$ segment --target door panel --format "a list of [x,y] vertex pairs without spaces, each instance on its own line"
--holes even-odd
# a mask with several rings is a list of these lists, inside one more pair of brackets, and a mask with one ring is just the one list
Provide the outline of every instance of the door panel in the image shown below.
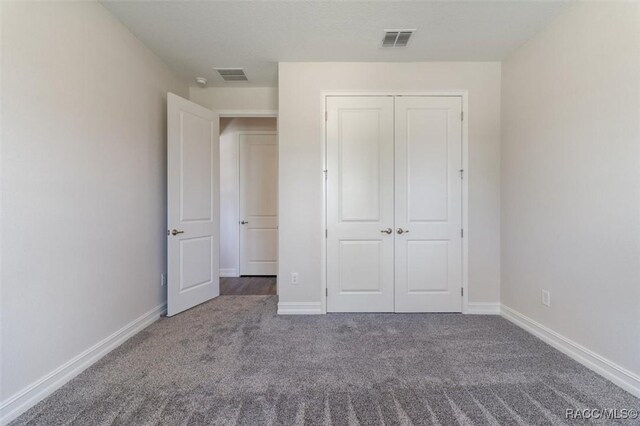
[[327,97],[327,105],[327,270],[327,310],[331,312],[393,312],[393,234],[380,232],[393,226],[393,97],[369,97]]
[[448,290],[448,241],[417,241],[409,240],[406,245],[407,253],[407,291],[409,294],[446,291]]
[[383,251],[381,241],[340,241],[339,288],[341,294],[355,293],[360,292],[368,292],[379,293],[382,289],[381,277],[382,255]]
[[182,136],[181,137],[180,168],[181,172],[180,187],[180,199],[181,215],[181,222],[211,220],[213,216],[212,207],[213,203],[212,178],[213,171],[212,156],[212,146],[209,142],[211,137],[211,120],[207,117],[203,117],[182,111],[180,115]]
[[395,227],[404,231],[395,235],[395,312],[461,312],[462,264],[461,215],[462,185],[460,174],[462,155],[462,127],[461,116],[462,106],[460,97],[396,97],[395,114]]
[[380,218],[380,148],[379,133],[380,111],[376,109],[372,110],[345,110],[340,111],[339,118],[340,122],[339,137],[342,142],[338,146],[340,181],[338,188],[340,195],[339,201],[340,211],[340,218],[342,222],[354,221],[359,222],[369,221],[378,222]]
[[277,258],[277,245],[273,243],[277,241],[277,229],[246,229],[246,239],[247,241],[246,248],[248,252],[247,258],[254,262],[274,262]]
[[214,242],[212,237],[203,237],[180,240],[180,291],[194,288],[203,285],[207,285],[213,278],[213,251]]
[[168,195],[168,228],[177,232],[168,234],[168,271],[167,315],[171,316],[219,295],[219,175],[219,119],[217,114],[187,100],[168,93],[168,141],[167,145],[168,167],[167,181]]
[[262,132],[258,133],[239,133],[240,153],[240,275],[277,275],[277,186],[278,182],[277,157],[277,135],[272,132]]
[[[433,221],[446,221],[448,210],[448,137],[448,109],[408,109],[406,113],[406,138],[407,142],[406,153],[406,164],[407,170],[406,185],[408,214],[410,222]],[[404,101],[400,101],[401,107]]]

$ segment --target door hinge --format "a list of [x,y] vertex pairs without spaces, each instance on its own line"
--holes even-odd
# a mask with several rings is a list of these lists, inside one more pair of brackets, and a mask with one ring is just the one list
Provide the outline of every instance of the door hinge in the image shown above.
[[464,231],[465,230],[461,229],[461,238],[464,238]]
[[327,291],[325,291],[327,298],[328,296],[328,288],[324,289]]
[[461,111],[461,121],[465,120],[464,119],[464,111]]
[[329,121],[328,120],[328,113],[329,112],[325,111],[325,122]]
[[459,170],[461,179],[465,178],[464,177],[464,169],[461,169]]
[[464,288],[461,288],[461,296],[464,296]]
[[328,238],[328,229],[325,229],[325,238]]
[[328,170],[326,169],[324,170],[323,171],[325,180],[327,180],[328,176]]

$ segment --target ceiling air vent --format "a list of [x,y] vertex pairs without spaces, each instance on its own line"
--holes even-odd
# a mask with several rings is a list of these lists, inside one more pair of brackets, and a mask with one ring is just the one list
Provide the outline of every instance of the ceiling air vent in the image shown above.
[[224,81],[248,81],[248,79],[244,72],[243,68],[216,68],[216,70],[220,75]]
[[382,47],[406,47],[412,35],[416,30],[414,29],[404,29],[402,30],[385,30],[385,35],[382,43]]

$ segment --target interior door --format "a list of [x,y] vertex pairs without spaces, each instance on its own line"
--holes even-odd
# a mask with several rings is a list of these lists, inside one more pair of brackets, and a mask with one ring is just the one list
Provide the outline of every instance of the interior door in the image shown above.
[[327,97],[327,135],[327,311],[332,312],[392,312],[394,308],[393,275],[394,262],[393,205],[393,110],[394,98],[386,96],[365,96],[361,97]]
[[422,97],[405,96],[396,98],[395,113],[395,312],[460,312],[462,301],[461,293],[462,279],[462,184],[460,171],[462,167],[462,101],[460,97]]
[[167,147],[168,165],[168,280],[167,315],[171,316],[215,297],[219,295],[219,118],[217,114],[194,103],[170,93],[168,97],[168,143]]
[[278,234],[277,195],[278,170],[277,135],[271,131],[260,133],[239,133],[240,162],[240,275],[277,275]]

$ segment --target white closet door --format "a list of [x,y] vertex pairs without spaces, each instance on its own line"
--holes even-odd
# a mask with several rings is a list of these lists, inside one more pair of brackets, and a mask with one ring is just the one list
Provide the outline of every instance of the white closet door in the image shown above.
[[327,240],[327,311],[332,312],[392,312],[394,308],[393,277],[394,260],[393,207],[393,97],[372,96],[368,97],[327,97],[327,104]]
[[461,216],[462,184],[460,172],[462,161],[462,101],[460,97],[396,97],[395,110],[395,301],[395,312],[461,312],[462,263]]
[[263,133],[239,133],[240,155],[240,275],[277,275],[277,270],[278,233],[277,225],[278,221],[277,210],[277,137],[275,133],[267,132]]

